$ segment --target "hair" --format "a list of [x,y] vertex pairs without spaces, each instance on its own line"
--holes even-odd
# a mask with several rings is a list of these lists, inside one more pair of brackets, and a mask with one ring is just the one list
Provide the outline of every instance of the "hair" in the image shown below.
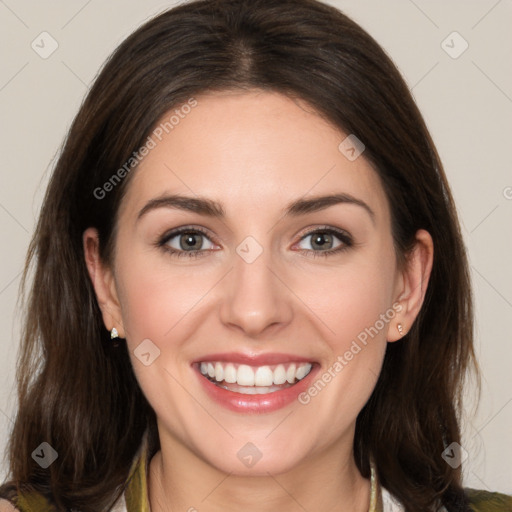
[[[74,119],[50,180],[29,250],[21,285],[27,291],[29,277],[32,282],[29,293],[23,292],[24,324],[17,366],[18,408],[7,451],[11,479],[0,488],[0,495],[7,497],[20,490],[37,490],[59,509],[74,507],[86,512],[109,509],[123,490],[132,460],[148,430],[154,450],[159,447],[155,416],[135,378],[125,343],[113,349],[85,264],[81,234],[91,226],[98,229],[102,261],[113,264],[118,209],[135,169],[99,200],[94,191],[108,182],[145,142],[163,115],[194,97],[216,91],[264,90],[307,102],[322,117],[346,134],[355,134],[365,145],[364,155],[379,176],[391,209],[391,228],[398,264],[403,269],[414,243],[417,230],[426,229],[433,238],[435,255],[430,279],[421,311],[404,339],[388,345],[376,388],[356,419],[354,458],[363,477],[370,478],[370,458],[374,459],[381,484],[410,511],[423,511],[442,503],[449,511],[468,509],[459,468],[453,469],[440,456],[447,445],[460,441],[463,384],[471,370],[479,376],[473,348],[473,310],[467,259],[453,200],[441,162],[421,114],[395,65],[371,36],[339,10],[313,0],[199,0],[174,7],[148,21],[126,39],[107,60]],[[58,452],[58,459],[45,470],[32,461],[32,451],[44,440]]]

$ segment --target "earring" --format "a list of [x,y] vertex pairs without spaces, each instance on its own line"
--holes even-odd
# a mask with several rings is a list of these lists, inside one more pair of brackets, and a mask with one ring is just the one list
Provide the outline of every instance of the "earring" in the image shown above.
[[399,323],[397,326],[398,331],[401,337],[402,335],[403,337],[403,328],[402,324]]
[[119,347],[121,338],[120,339],[119,334],[116,328],[115,327],[111,330],[110,334],[112,342],[112,346],[115,348],[117,348]]

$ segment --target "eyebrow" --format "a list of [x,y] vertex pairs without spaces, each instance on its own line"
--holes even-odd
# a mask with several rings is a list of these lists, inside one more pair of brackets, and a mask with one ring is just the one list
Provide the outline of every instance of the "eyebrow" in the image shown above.
[[[197,196],[195,197],[174,194],[160,197],[148,201],[138,214],[137,221],[146,214],[151,211],[160,208],[168,208],[188,211],[214,218],[224,219],[226,215],[224,208],[219,202],[206,198]],[[288,205],[282,210],[283,216],[291,216],[295,217],[323,210],[337,204],[350,204],[358,206],[364,209],[369,215],[373,223],[375,223],[375,214],[368,204],[361,200],[347,193],[340,193],[331,195],[315,196],[307,199],[301,198],[294,201]]]

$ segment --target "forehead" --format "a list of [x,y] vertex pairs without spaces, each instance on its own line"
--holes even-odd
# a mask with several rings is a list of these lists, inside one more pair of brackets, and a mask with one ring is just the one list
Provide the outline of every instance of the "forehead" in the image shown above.
[[304,196],[338,193],[351,194],[372,205],[378,217],[386,219],[388,212],[387,201],[377,173],[363,156],[351,162],[338,147],[347,135],[317,114],[312,107],[303,101],[292,99],[278,93],[261,91],[239,92],[224,91],[197,96],[194,108],[181,108],[179,104],[164,115],[152,133],[153,147],[134,171],[122,208],[134,211],[143,207],[145,202],[163,194],[178,193],[204,196],[220,202],[224,205],[228,216],[244,214],[270,215],[282,209],[283,204]]

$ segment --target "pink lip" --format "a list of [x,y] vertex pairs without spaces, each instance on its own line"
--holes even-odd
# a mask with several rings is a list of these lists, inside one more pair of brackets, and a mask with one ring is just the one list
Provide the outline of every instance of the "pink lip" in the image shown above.
[[192,363],[207,362],[217,362],[215,361],[230,362],[244,364],[251,366],[258,366],[282,364],[296,362],[315,362],[311,359],[310,359],[290,354],[279,353],[257,354],[227,353],[215,353],[202,356],[203,357],[197,359]]
[[[288,405],[297,400],[298,395],[306,390],[311,384],[315,375],[320,369],[319,364],[314,364],[309,374],[299,382],[292,386],[279,391],[264,394],[254,395],[243,394],[227,390],[216,385],[200,373],[197,362],[193,367],[199,379],[207,394],[216,402],[220,405],[232,411],[240,413],[251,414],[269,413],[280,409]],[[216,360],[241,362],[247,364],[247,358],[242,360],[238,359],[226,359],[222,357],[215,357],[206,361]],[[288,362],[281,359],[277,362]],[[295,358],[289,361],[298,361]]]

